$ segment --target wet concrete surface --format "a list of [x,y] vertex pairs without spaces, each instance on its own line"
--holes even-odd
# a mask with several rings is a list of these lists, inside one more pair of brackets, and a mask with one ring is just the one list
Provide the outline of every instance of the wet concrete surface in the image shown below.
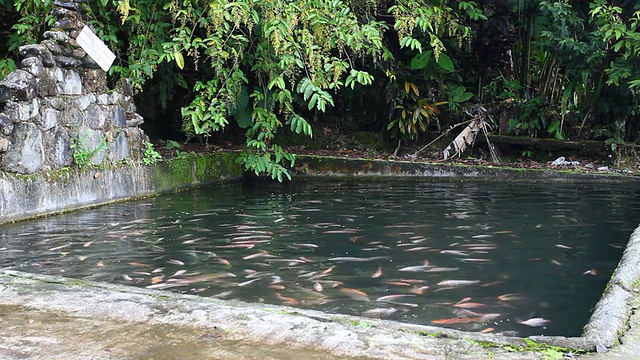
[[428,326],[423,326],[263,304],[252,304],[113,285],[5,270],[0,270],[0,359],[301,359],[545,359],[545,350],[527,351],[516,347],[526,345],[522,339],[486,334],[467,333]]

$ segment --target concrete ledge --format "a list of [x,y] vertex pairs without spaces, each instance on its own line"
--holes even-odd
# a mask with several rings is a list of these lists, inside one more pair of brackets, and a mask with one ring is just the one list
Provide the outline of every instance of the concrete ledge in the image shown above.
[[[103,327],[116,326],[110,323],[145,324],[149,329],[167,326],[196,334],[216,334],[220,341],[251,343],[255,349],[285,348],[292,354],[306,349],[306,354],[325,354],[332,358],[359,357],[383,359],[538,359],[543,357],[545,348],[534,349],[522,339],[488,334],[470,333],[428,326],[413,325],[391,321],[332,314],[309,310],[264,304],[250,304],[237,301],[226,301],[181,294],[42,275],[34,275],[8,270],[0,270],[0,304],[23,307],[67,316],[72,319],[101,321]],[[76,348],[85,346],[79,342]],[[300,358],[317,358],[306,356]]]
[[190,156],[146,166],[137,163],[123,164],[103,169],[62,169],[43,174],[21,175],[0,172],[0,224],[105,204],[116,201],[121,201],[144,197],[217,182],[242,178],[243,168],[236,161],[237,153],[218,153],[209,155]]
[[532,169],[486,166],[476,166],[452,163],[429,163],[402,161],[377,160],[335,157],[297,155],[296,160],[295,172],[296,176],[364,176],[368,177],[383,176],[437,178],[453,178],[461,180],[493,180],[498,179],[536,181],[589,181],[594,180],[612,182],[640,182],[640,177],[608,173],[581,173],[573,171],[558,169]]

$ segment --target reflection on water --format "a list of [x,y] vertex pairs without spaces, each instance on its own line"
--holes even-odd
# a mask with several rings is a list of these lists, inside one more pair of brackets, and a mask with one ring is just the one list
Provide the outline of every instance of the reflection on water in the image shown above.
[[433,324],[471,331],[489,331],[524,336],[535,334],[579,336],[621,255],[630,234],[637,225],[640,205],[637,188],[629,185],[594,184],[464,183],[395,180],[370,181],[356,180],[297,182],[282,184],[268,182],[234,183],[149,199],[0,227],[0,266],[26,271],[163,289],[209,297],[281,304],[423,324]]

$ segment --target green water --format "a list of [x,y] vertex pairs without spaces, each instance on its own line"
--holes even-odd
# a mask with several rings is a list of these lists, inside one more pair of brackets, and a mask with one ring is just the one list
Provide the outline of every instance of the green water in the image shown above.
[[[430,182],[394,179],[375,181],[350,180],[279,183],[267,182],[233,183],[0,227],[0,266],[20,270],[162,289],[219,298],[289,305],[332,312],[378,317],[412,323],[441,325],[468,331],[487,331],[523,336],[536,334],[579,336],[616,265],[633,229],[638,225],[640,198],[637,186],[604,184]],[[534,327],[519,323],[534,318],[549,320]]]

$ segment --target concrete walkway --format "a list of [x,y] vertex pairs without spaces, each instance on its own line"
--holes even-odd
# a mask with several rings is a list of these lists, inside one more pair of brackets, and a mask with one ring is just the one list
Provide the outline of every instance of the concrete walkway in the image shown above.
[[[559,354],[556,349],[540,348],[527,350],[524,340],[488,334],[469,333],[426,326],[412,325],[389,321],[330,314],[314,311],[278,306],[218,300],[122,286],[0,270],[0,359],[294,359],[550,359]],[[640,359],[640,315],[634,313],[620,345],[603,354],[569,355],[573,358],[596,359]],[[634,308],[640,305],[636,299]]]

